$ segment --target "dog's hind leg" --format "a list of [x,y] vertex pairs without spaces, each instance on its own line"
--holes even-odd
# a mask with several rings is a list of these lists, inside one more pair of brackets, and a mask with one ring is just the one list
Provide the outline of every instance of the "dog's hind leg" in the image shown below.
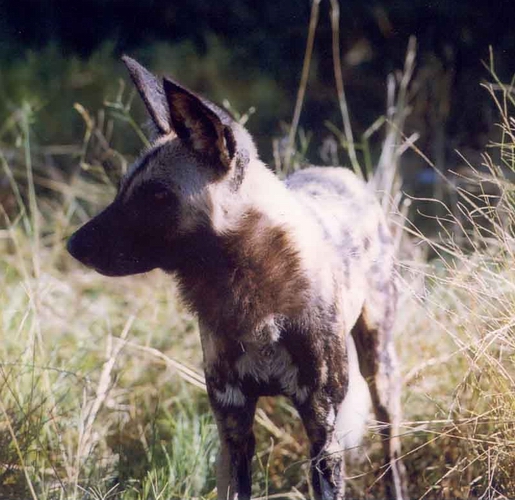
[[393,280],[389,279],[384,283],[375,286],[363,307],[362,313],[352,331],[358,354],[360,370],[368,384],[376,418],[380,426],[385,458],[385,466],[384,477],[386,489],[386,497],[398,500],[407,499],[405,469],[400,457],[401,451],[399,432],[401,413],[400,404],[401,386],[394,346],[392,330],[396,306],[396,289]]

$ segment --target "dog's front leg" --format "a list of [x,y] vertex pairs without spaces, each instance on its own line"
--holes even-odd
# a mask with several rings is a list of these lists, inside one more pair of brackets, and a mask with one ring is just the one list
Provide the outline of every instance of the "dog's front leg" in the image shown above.
[[252,478],[251,463],[255,448],[255,437],[252,429],[257,399],[245,398],[245,402],[238,401],[238,405],[220,403],[216,396],[210,398],[213,411],[216,419],[220,440],[220,450],[217,463],[217,488],[219,500],[251,500],[251,484]]
[[296,404],[311,445],[311,475],[314,494],[317,500],[342,500],[344,496],[344,458],[343,449],[339,446],[335,431],[335,418],[340,401],[332,401],[323,394],[326,391],[320,390],[312,395],[309,400],[302,404]]

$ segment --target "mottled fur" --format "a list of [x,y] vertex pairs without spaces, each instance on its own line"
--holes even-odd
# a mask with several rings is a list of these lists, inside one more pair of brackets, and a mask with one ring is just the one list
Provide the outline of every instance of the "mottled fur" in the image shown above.
[[218,495],[220,499],[249,499],[251,490],[251,464],[255,443],[251,425],[259,396],[284,394],[292,399],[303,421],[311,443],[312,483],[316,498],[325,500],[344,498],[344,447],[358,442],[354,431],[363,429],[368,399],[362,375],[367,381],[377,420],[383,423],[386,496],[406,499],[406,494],[398,434],[400,392],[391,333],[397,296],[393,279],[393,247],[383,215],[369,188],[346,169],[310,167],[291,176],[283,184],[259,159],[249,134],[230,115],[167,78],[162,83],[129,57],[124,59],[152,118],[158,135],[153,145],[127,174],[113,203],[71,237],[68,250],[83,263],[106,275],[117,276],[144,272],[157,267],[175,275],[183,299],[199,317],[208,393],[220,434],[221,450],[218,467]]

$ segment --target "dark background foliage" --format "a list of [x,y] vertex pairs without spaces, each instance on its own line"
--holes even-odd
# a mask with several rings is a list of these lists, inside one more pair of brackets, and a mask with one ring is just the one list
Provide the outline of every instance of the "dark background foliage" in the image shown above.
[[[271,156],[271,136],[281,135],[280,121],[290,121],[304,53],[310,9],[310,2],[262,2],[235,0],[208,2],[204,0],[173,1],[97,0],[74,2],[63,0],[34,1],[4,0],[0,4],[0,114],[8,113],[23,100],[36,97],[41,103],[45,126],[37,132],[40,142],[69,142],[81,128],[80,118],[72,111],[72,102],[79,101],[92,108],[99,106],[103,90],[114,92],[116,78],[127,76],[117,59],[123,52],[135,55],[157,72],[168,72],[217,100],[228,98],[240,112],[254,105],[258,109],[249,126],[257,137],[266,160]],[[397,0],[393,1],[349,0],[341,3],[341,40],[344,78],[354,126],[361,132],[384,112],[387,74],[401,68],[409,36],[416,35],[418,43],[416,82],[421,91],[408,126],[422,134],[418,147],[450,169],[459,160],[452,154],[456,148],[473,154],[482,150],[493,132],[492,102],[479,83],[490,76],[483,63],[489,61],[489,46],[493,48],[497,74],[508,81],[515,71],[515,32],[508,27],[515,13],[511,0],[449,2],[445,0]],[[323,123],[328,120],[340,127],[332,69],[329,2],[323,1],[315,46],[314,61],[301,126],[314,133],[313,145],[330,133]],[[317,150],[314,146],[309,153],[310,159],[317,162]]]

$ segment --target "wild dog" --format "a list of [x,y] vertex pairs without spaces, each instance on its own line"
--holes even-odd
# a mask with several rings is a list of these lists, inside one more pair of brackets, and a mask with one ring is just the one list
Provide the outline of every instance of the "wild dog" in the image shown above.
[[344,449],[358,443],[356,430],[363,428],[370,399],[383,437],[386,497],[400,499],[407,498],[399,441],[400,389],[392,332],[396,308],[393,244],[382,212],[369,187],[346,169],[311,167],[295,173],[282,182],[260,161],[250,134],[224,110],[166,77],[161,81],[128,56],[123,59],[155,126],[155,141],[123,178],[114,202],[70,237],[67,249],[76,259],[108,277],[144,273],[157,267],[176,276],[183,300],[198,315],[208,396],[217,423],[221,445],[217,468],[218,499],[251,499],[251,462],[255,447],[253,421],[258,397],[283,394],[291,399],[303,421],[310,442],[312,487],[317,500],[344,498]]

